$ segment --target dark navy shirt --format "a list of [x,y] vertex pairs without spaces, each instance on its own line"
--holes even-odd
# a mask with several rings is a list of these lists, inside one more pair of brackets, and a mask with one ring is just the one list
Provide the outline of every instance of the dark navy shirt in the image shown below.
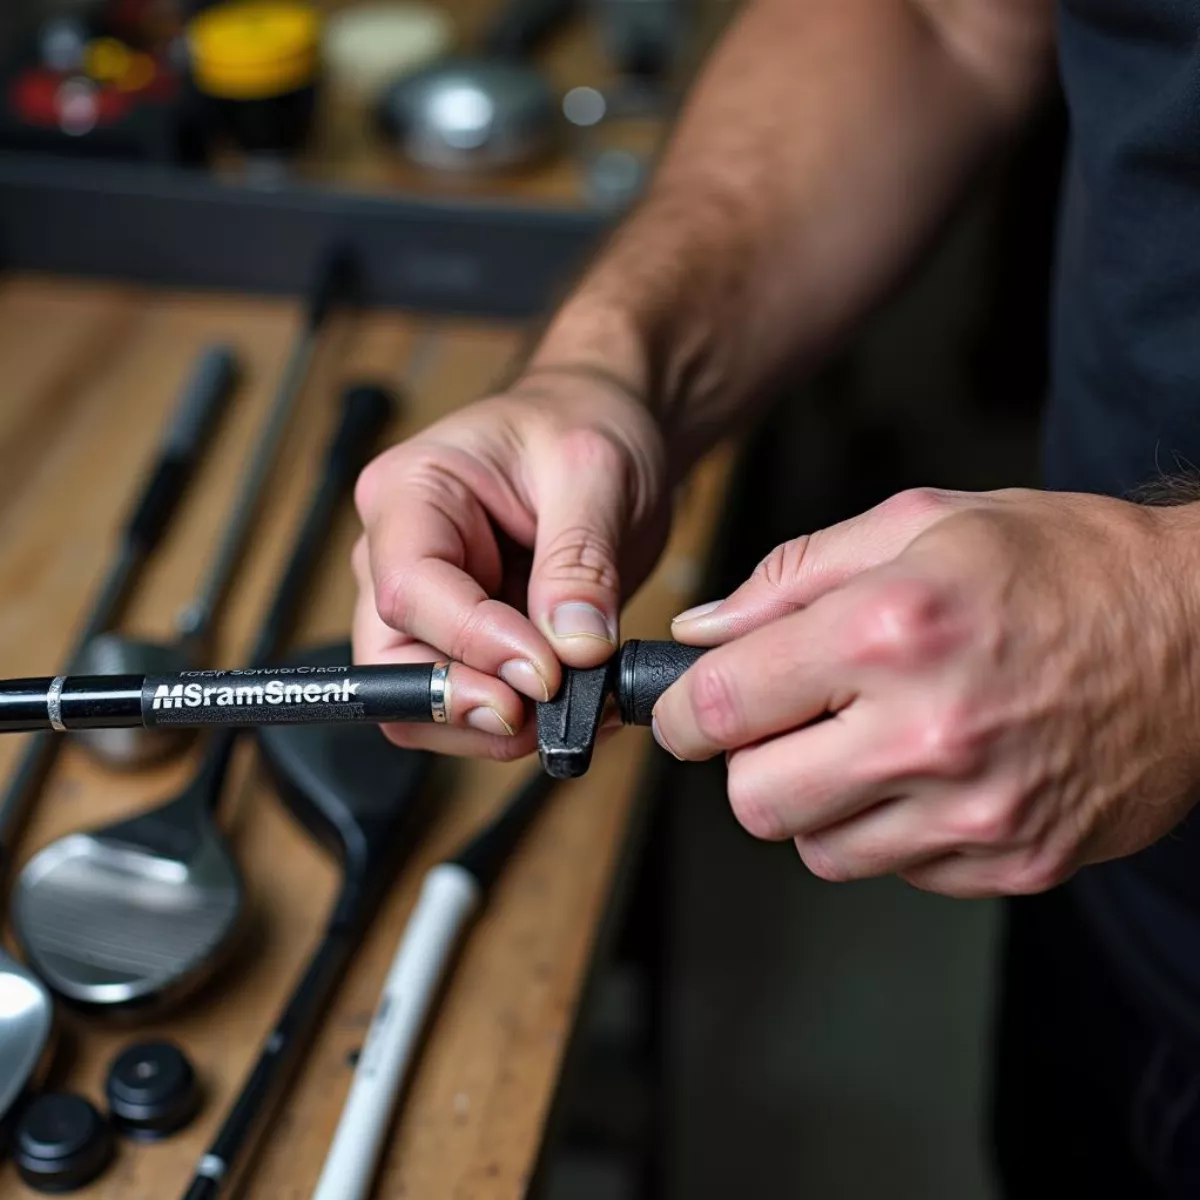
[[[1054,322],[1053,386],[1045,430],[1044,467],[1047,487],[1124,495],[1159,477],[1200,468],[1200,0],[1061,0],[1060,57],[1072,129],[1061,230]],[[1178,1018],[1200,1040],[1200,809],[1175,835],[1132,859],[1083,872],[1075,889],[1142,993]]]

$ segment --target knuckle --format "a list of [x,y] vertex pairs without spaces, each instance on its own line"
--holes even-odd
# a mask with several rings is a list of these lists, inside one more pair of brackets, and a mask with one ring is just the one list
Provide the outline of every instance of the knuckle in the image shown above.
[[608,476],[618,483],[623,481],[626,468],[626,458],[612,439],[599,429],[586,427],[575,427],[562,431],[556,440],[558,452],[567,466],[573,470],[592,476]]
[[712,657],[703,657],[688,672],[691,677],[688,692],[693,721],[700,736],[708,742],[724,748],[736,747],[743,723],[736,685],[728,669]]
[[935,659],[946,646],[946,600],[941,588],[922,580],[895,580],[876,588],[849,622],[850,656],[858,665],[922,665]]
[[801,578],[811,542],[811,536],[805,535],[777,545],[757,564],[753,576],[774,590],[785,591],[792,587]]
[[483,627],[486,621],[487,612],[485,604],[479,604],[464,611],[456,624],[445,651],[452,660],[470,664],[475,661],[471,652],[473,647],[484,637]]
[[880,506],[879,511],[888,518],[906,523],[920,524],[945,514],[949,506],[949,494],[937,488],[927,487],[914,487],[902,491],[885,500]]
[[1017,807],[1006,794],[985,793],[966,800],[958,806],[952,822],[953,832],[964,844],[975,845],[999,846],[1011,843],[1019,834],[1020,815]]
[[757,785],[751,773],[739,764],[736,755],[730,765],[727,785],[729,802],[734,815],[738,822],[751,836],[764,841],[780,841],[788,836],[781,815],[769,797],[765,796]]
[[797,850],[806,867],[814,876],[828,883],[843,883],[852,881],[854,875],[848,864],[830,852],[819,837],[811,836],[804,836],[795,838]]
[[407,632],[411,623],[411,598],[412,590],[409,570],[392,570],[384,573],[375,581],[374,590],[375,607],[379,617],[388,626],[400,632]]
[[612,547],[606,538],[596,530],[576,525],[558,534],[542,555],[541,574],[550,581],[586,584],[608,592],[616,592],[619,588],[619,578]]
[[918,768],[942,778],[965,779],[975,774],[983,764],[984,740],[964,708],[956,707],[944,710],[926,718],[919,726],[916,735]]

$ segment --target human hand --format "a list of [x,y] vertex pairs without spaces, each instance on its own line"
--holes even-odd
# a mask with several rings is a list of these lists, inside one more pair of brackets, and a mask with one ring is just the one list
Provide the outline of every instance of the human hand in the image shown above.
[[385,731],[397,744],[448,753],[511,759],[531,752],[535,735],[525,702],[549,699],[561,684],[561,664],[585,668],[606,661],[617,645],[620,602],[642,581],[663,549],[669,515],[661,432],[644,406],[614,383],[588,372],[543,369],[503,393],[468,406],[381,455],[362,472],[355,497],[365,530],[352,556],[359,590],[353,630],[355,661],[396,663],[452,660],[447,726],[392,726]]
[[778,547],[739,590],[718,606],[677,618],[675,637],[714,648],[661,698],[655,712],[658,740],[679,757],[695,761],[728,752],[730,802],[747,831],[766,839],[793,838],[806,865],[821,878],[838,881],[896,873],[923,889],[964,897],[1040,892],[1062,881],[1082,865],[1133,853],[1162,837],[1188,813],[1200,774],[1200,610],[1195,507],[1149,508],[1105,498],[1016,490],[984,494],[917,491],[900,494],[862,516]]

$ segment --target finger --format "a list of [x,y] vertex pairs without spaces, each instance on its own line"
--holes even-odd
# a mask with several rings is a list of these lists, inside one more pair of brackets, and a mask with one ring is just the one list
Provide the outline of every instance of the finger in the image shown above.
[[939,823],[940,798],[925,794],[889,799],[836,825],[798,836],[794,840],[802,859],[813,874],[829,882],[845,882],[882,877],[914,869],[944,856],[955,848],[957,838]]
[[503,679],[513,688],[534,700],[545,700],[557,690],[560,680],[560,664],[543,635],[517,610],[489,596],[489,590],[500,587],[502,573],[496,541],[486,514],[478,504],[453,494],[435,503],[420,480],[410,480],[376,499],[376,510],[365,515],[370,589],[379,618],[389,627],[436,648],[440,655]]
[[1043,847],[1029,847],[992,854],[977,855],[961,853],[951,853],[903,872],[901,878],[918,889],[961,899],[985,899],[1045,892],[1066,881],[1073,872],[1053,851]]
[[754,836],[764,840],[779,841],[832,829],[896,795],[897,785],[876,753],[872,719],[856,704],[837,716],[730,753],[727,786],[731,807],[740,824]]
[[[511,739],[526,723],[526,709],[522,698],[501,680],[457,663],[451,666],[447,680],[446,701],[447,725]],[[404,664],[433,662],[443,658],[433,647],[398,635],[380,621],[369,595],[360,593],[353,619],[353,641],[355,662]]]
[[616,649],[621,586],[617,555],[628,507],[625,464],[616,448],[603,435],[585,430],[556,440],[554,453],[538,460],[531,486],[538,517],[534,560],[529,585],[529,613],[563,662],[574,667],[591,667],[606,661]]
[[725,600],[702,605],[680,614],[672,623],[672,633],[678,640],[694,645],[713,646],[728,642],[811,603],[860,574],[894,559],[920,534],[954,510],[979,499],[967,493],[921,489],[898,494],[864,514],[777,546],[759,565],[751,577]]
[[842,616],[838,604],[819,603],[802,612],[795,613],[704,655],[659,700],[653,712],[653,730],[661,745],[678,758],[692,762],[755,743],[845,708],[855,695],[847,685],[850,675],[837,662],[833,652],[834,632]]

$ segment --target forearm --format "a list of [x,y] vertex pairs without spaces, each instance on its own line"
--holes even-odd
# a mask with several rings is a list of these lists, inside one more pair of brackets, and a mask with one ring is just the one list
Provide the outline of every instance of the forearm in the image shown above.
[[998,0],[971,23],[952,16],[972,3],[907,0],[755,0],[729,33],[698,84],[648,195],[553,320],[531,362],[531,370],[590,369],[609,374],[651,404],[684,457],[690,458],[745,411],[783,369],[816,357],[889,287],[939,223],[987,149],[1021,113],[1042,74],[1050,39],[1043,0]]

